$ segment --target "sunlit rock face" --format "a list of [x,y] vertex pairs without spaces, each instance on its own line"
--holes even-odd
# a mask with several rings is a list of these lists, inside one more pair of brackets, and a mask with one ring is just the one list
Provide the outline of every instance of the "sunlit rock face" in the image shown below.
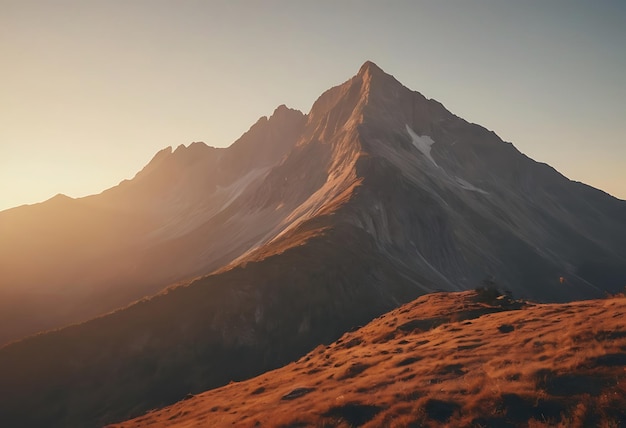
[[[269,119],[262,118],[230,148],[218,149],[199,143],[161,151],[136,177],[98,195],[76,200],[61,198],[0,213],[2,287],[12,310],[0,311],[3,340],[92,317],[177,283],[185,283],[101,318],[18,342],[0,350],[0,384],[16,385],[9,395],[0,395],[0,420],[16,421],[18,426],[91,426],[120,420],[197,392],[273,369],[399,305],[429,292],[472,289],[486,280],[512,292],[514,296],[541,301],[566,301],[595,297],[621,289],[626,282],[626,203],[582,184],[572,182],[553,169],[530,159],[492,132],[453,115],[439,103],[410,90],[369,61],[352,78],[322,94],[307,115],[280,106]],[[51,347],[56,350],[46,360],[35,358]],[[33,390],[47,401],[33,404]],[[119,398],[114,405],[106,401],[112,394]]]

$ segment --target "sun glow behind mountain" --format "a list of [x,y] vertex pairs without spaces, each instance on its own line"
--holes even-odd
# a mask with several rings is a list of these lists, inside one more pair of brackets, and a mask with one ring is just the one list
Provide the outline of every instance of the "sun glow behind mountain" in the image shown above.
[[626,14],[624,2],[610,1],[598,6],[560,1],[537,5],[448,2],[413,2],[409,5],[368,2],[333,2],[306,4],[279,1],[260,4],[239,1],[177,4],[151,1],[59,2],[6,0],[2,4],[0,47],[4,63],[0,91],[3,97],[0,113],[0,209],[45,200],[60,192],[75,197],[97,193],[133,175],[158,149],[198,141],[221,147],[227,146],[246,130],[249,124],[281,103],[307,112],[318,93],[335,83],[336,76],[352,74],[355,65],[370,58],[392,70],[401,81],[442,102],[472,122],[487,124],[506,140],[514,142],[524,153],[554,166],[569,177],[595,186],[626,199],[624,164],[626,157],[625,135],[626,61],[621,43],[626,37],[622,19]]

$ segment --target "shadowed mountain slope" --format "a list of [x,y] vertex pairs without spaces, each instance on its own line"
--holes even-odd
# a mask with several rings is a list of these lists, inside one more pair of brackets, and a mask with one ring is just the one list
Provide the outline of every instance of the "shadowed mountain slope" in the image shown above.
[[[188,181],[189,173],[215,170],[186,163],[175,180],[164,179],[157,169],[176,153],[162,153],[134,180],[154,180],[161,185],[158,192],[141,191],[125,200],[124,184],[90,200],[99,210],[138,203],[160,225],[145,236],[151,244],[135,254],[139,266],[152,267],[165,275],[199,273],[202,265],[208,275],[89,322],[21,340],[0,349],[0,384],[10,386],[0,393],[0,419],[22,426],[95,426],[124,419],[202,391],[259,374],[292,361],[319,344],[333,341],[346,331],[423,294],[438,290],[452,291],[472,288],[488,277],[518,296],[543,301],[566,301],[600,296],[621,289],[626,281],[626,203],[594,189],[570,181],[546,165],[536,163],[487,130],[456,117],[437,102],[409,90],[369,61],[348,81],[324,93],[305,116],[279,161],[258,164],[240,141],[227,150],[243,150],[229,161],[241,167],[221,181]],[[205,190],[213,198],[201,209],[212,213],[208,220],[197,222],[193,211]],[[229,188],[215,213],[213,202]],[[188,150],[218,150],[192,145]]]
[[116,428],[213,426],[264,427],[288,426],[309,427],[399,427],[416,426],[425,427],[452,426],[479,427],[618,426],[626,421],[626,323],[626,299],[620,298],[560,304],[530,304],[505,298],[496,299],[491,290],[476,292],[430,294],[383,315],[362,328],[346,334],[328,346],[319,346],[296,362],[246,381],[233,383],[198,395],[124,423],[111,426]]

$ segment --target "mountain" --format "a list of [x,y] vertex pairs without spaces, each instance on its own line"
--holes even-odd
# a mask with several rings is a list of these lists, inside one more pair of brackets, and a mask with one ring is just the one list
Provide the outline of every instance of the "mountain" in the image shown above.
[[[117,304],[159,288],[167,281],[198,278],[87,322],[21,340],[0,349],[0,419],[19,426],[95,426],[123,420],[199,392],[253,376],[281,366],[396,307],[428,292],[468,290],[484,282],[495,283],[519,297],[541,301],[567,301],[597,297],[620,290],[626,282],[626,203],[588,186],[570,181],[549,166],[535,162],[486,129],[453,115],[439,103],[409,89],[368,61],[352,79],[323,93],[306,116],[281,107],[272,115],[290,117],[284,133],[255,131],[270,128],[274,119],[262,120],[229,149],[212,149],[199,144],[160,153],[136,178],[100,195],[76,201],[60,200],[61,204],[87,204],[91,210],[123,212],[138,222],[128,233],[118,232],[124,245],[111,243],[111,252],[94,259],[95,271],[108,274],[85,298],[117,299]],[[85,287],[70,274],[62,283],[73,289]],[[77,260],[64,266],[85,267]],[[81,223],[74,219],[69,231]]]
[[328,346],[319,346],[298,360],[281,368],[242,382],[237,382],[197,395],[124,423],[116,424],[110,428],[215,426],[382,427],[436,427],[440,426],[485,427],[621,426],[626,420],[626,331],[623,320],[626,315],[626,298],[539,305],[498,296],[491,289],[473,292],[429,294],[379,317],[360,329],[347,333]]
[[161,290],[166,286],[205,274],[229,262],[254,245],[259,245],[272,236],[272,232],[290,213],[294,202],[288,201],[280,210],[254,210],[248,215],[238,208],[240,199],[249,200],[257,185],[294,145],[303,128],[305,115],[281,105],[269,119],[264,117],[228,149],[218,149],[199,143],[162,150],[133,178],[98,195],[75,199],[59,195],[43,203],[0,211],[0,272],[0,344],[43,330],[47,330],[94,317]]

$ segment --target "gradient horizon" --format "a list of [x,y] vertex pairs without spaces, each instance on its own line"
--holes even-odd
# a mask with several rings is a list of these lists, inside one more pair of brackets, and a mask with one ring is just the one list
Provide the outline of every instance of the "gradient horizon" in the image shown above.
[[489,1],[414,2],[326,1],[309,4],[280,1],[258,2],[232,1],[93,1],[62,0],[54,2],[0,0],[0,51],[4,60],[0,91],[0,210],[48,199],[58,193],[78,197],[100,192],[136,174],[161,148],[199,141],[218,147],[229,146],[261,116],[269,116],[280,103],[307,113],[320,93],[354,76],[363,62],[370,59],[409,88],[442,102],[449,110],[467,120],[485,126],[535,160],[548,163],[567,176],[626,200],[626,49],[622,48],[626,35],[626,2],[604,1],[590,4],[580,1],[529,2],[524,4]]

